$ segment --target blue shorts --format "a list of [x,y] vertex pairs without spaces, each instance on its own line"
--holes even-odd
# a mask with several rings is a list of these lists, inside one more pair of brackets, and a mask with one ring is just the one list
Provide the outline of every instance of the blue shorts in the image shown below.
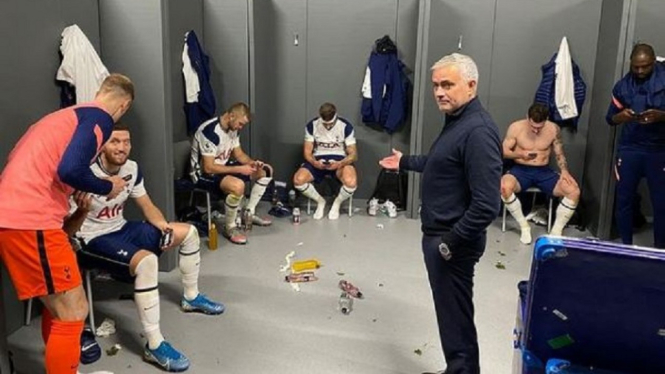
[[82,246],[81,253],[87,266],[103,269],[114,275],[122,277],[130,276],[129,267],[130,262],[134,255],[141,249],[150,251],[159,257],[163,252],[159,246],[162,235],[161,231],[149,223],[145,222],[128,221],[120,230],[94,238],[86,245]]
[[516,164],[506,173],[513,175],[517,180],[520,186],[522,192],[533,186],[538,188],[549,196],[553,196],[553,191],[560,177],[560,175],[547,165],[543,166],[529,166]]
[[[324,170],[318,169],[308,162],[306,160],[300,167],[307,169],[312,175],[314,179],[314,183],[320,183],[325,177],[330,176],[336,178],[336,170]],[[345,157],[340,155],[328,155],[324,156],[318,156],[314,158],[317,160],[330,160],[341,161]]]
[[[227,174],[202,174],[199,178],[195,185],[198,188],[203,189],[210,192],[214,194],[219,194],[223,192],[219,187],[222,180],[227,176],[232,176],[242,180],[243,182],[247,183],[251,181],[250,177],[246,175],[237,173],[229,173]],[[235,161],[230,161],[226,163],[226,166],[236,166],[241,165]]]

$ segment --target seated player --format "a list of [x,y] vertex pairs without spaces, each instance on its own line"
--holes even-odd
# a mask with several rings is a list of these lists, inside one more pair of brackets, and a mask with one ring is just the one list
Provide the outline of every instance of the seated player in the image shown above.
[[323,218],[325,210],[326,201],[317,191],[311,182],[319,183],[328,175],[334,176],[342,182],[342,186],[332,205],[328,215],[329,220],[335,220],[339,218],[340,205],[347,199],[352,198],[353,194],[357,187],[357,174],[353,163],[357,161],[357,153],[356,142],[353,127],[346,119],[337,116],[336,107],[330,103],[324,103],[319,110],[319,117],[310,121],[305,128],[305,139],[303,149],[305,161],[297,171],[293,178],[294,188],[308,198],[318,202],[313,218],[318,220]]
[[[130,134],[127,127],[121,124],[116,124],[111,135],[91,169],[100,179],[118,175],[127,181],[127,188],[116,197],[108,200],[105,196],[90,195],[78,192],[74,194],[73,212],[65,222],[65,231],[72,233],[84,244],[81,251],[94,259],[96,265],[116,275],[134,277],[134,298],[147,342],[144,351],[144,360],[157,364],[167,371],[185,371],[189,366],[189,360],[165,341],[160,330],[160,313],[158,283],[158,258],[164,251],[179,247],[179,264],[184,291],[181,307],[185,312],[197,312],[214,315],[222,313],[225,308],[223,304],[212,301],[198,291],[200,255],[200,243],[197,230],[189,224],[167,222],[162,213],[153,203],[145,190],[143,177],[137,163],[128,159],[131,148]],[[124,205],[131,196],[137,204],[148,222],[126,221],[123,216]]]
[[255,214],[256,207],[272,178],[272,168],[268,165],[259,160],[254,160],[242,151],[238,132],[250,122],[250,109],[245,103],[236,103],[220,116],[204,122],[195,133],[191,154],[191,178],[198,187],[208,190],[219,190],[225,194],[225,220],[222,234],[234,244],[247,244],[246,234],[236,226],[236,219],[245,190],[245,182],[255,181],[246,208],[251,216],[252,224],[259,226],[269,226],[272,222]]
[[[501,195],[507,209],[520,225],[521,229],[520,241],[524,244],[528,244],[532,242],[530,227],[523,214],[521,205],[515,194],[534,186],[550,196],[563,197],[556,211],[556,219],[549,234],[561,236],[564,228],[572,216],[579,200],[580,190],[575,180],[569,173],[561,139],[560,128],[554,123],[547,120],[549,113],[547,106],[536,102],[528,109],[528,118],[514,122],[510,125],[503,143],[503,157],[514,160],[516,164],[501,178]],[[554,152],[560,173],[558,174],[548,166],[552,150]]]

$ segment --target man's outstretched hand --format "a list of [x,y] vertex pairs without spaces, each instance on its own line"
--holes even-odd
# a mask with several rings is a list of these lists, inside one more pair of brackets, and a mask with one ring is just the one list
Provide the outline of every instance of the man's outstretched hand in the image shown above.
[[392,155],[386,157],[379,161],[380,166],[381,166],[386,169],[392,170],[396,170],[400,168],[399,167],[400,160],[403,155],[403,153],[394,149],[392,149]]

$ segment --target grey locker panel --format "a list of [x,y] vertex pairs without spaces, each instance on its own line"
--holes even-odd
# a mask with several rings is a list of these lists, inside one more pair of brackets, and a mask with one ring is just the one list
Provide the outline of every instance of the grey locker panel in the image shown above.
[[[399,0],[398,5],[396,37],[396,42],[399,52],[399,57],[406,67],[405,71],[412,87],[415,79],[417,39],[417,29],[419,13],[419,0]],[[411,122],[411,113],[412,109],[410,108],[405,124],[391,136],[391,147],[408,154],[410,150]],[[409,100],[409,108],[411,105],[411,100]]]
[[637,5],[634,36],[634,41],[647,43],[653,46],[657,55],[665,57],[665,27],[665,2],[661,0],[638,0]]
[[[31,124],[49,112],[59,108],[59,94],[54,78],[60,62],[58,54],[62,32],[67,23],[60,16],[60,1],[0,1],[0,31],[4,37],[0,41],[0,45],[5,52],[0,54],[0,87],[11,88],[11,94],[0,95],[0,112],[2,116],[2,137],[0,137],[0,165],[4,165],[6,158],[18,139]],[[30,103],[29,107],[17,103]],[[83,29],[84,34],[91,31]]]
[[256,1],[253,6],[254,26],[254,73],[256,77],[253,110],[255,116],[250,126],[254,156],[260,158],[273,165],[276,180],[290,182],[294,173],[302,161],[302,147],[304,139],[304,127],[311,113],[306,113],[306,54],[307,46],[306,23],[306,0],[280,0],[278,1]]
[[[248,5],[247,1],[221,0],[204,0],[203,7],[203,29],[204,47],[210,58],[211,78],[211,83],[216,96],[217,110],[220,114],[235,102],[244,102],[250,105],[249,100],[249,46]],[[244,128],[240,136],[243,149],[251,156],[250,141],[250,132]]]
[[[562,0],[558,1],[538,0],[531,1],[515,0],[497,0],[497,7],[492,64],[490,100],[489,110],[500,129],[503,136],[509,124],[516,120],[525,118],[526,112],[532,102],[541,77],[540,67],[549,61],[553,54],[558,51],[562,37],[567,37],[572,57],[579,66],[583,78],[587,84],[587,97],[592,91],[602,0]],[[563,139],[570,170],[574,177],[581,181],[582,175],[588,125],[589,99],[587,98],[579,124],[577,133],[563,132]]]
[[589,229],[594,235],[603,239],[609,239],[612,222],[614,199],[614,175],[612,167],[616,134],[616,128],[608,125],[604,119],[611,99],[611,95],[614,84],[623,74],[622,69],[624,61],[626,30],[628,22],[628,13],[630,0],[623,1],[604,1],[602,7],[594,75],[593,89],[588,92],[590,101],[588,133],[584,169],[584,174],[581,185],[583,189],[582,199],[585,203],[588,220]]
[[[102,52],[106,64],[109,70],[123,73],[133,80],[135,87],[135,100],[130,110],[122,119],[132,130],[132,146],[131,158],[137,161],[142,168],[146,186],[155,205],[161,209],[168,218],[174,219],[172,163],[165,160],[172,160],[172,143],[173,133],[170,100],[171,96],[170,85],[166,83],[168,51],[165,44],[168,43],[168,33],[165,29],[165,5],[159,0],[146,0],[139,2],[128,0],[100,2],[100,20]],[[175,252],[170,252],[160,258],[161,270],[170,270],[175,266],[176,260]],[[128,204],[125,215],[129,219],[143,219],[143,216],[134,204]]]
[[167,115],[171,116],[173,123],[173,141],[176,142],[187,139],[187,128],[185,115],[183,107],[185,102],[184,81],[182,70],[182,54],[184,46],[185,33],[191,30],[195,32],[201,43],[205,44],[203,38],[203,0],[170,0],[165,3],[168,6],[167,10],[168,43],[166,52],[168,65],[167,76],[166,82],[171,85],[170,106],[170,110]]
[[369,56],[376,39],[389,35],[395,42],[395,33],[397,13],[397,1],[373,0],[358,1],[344,0],[332,2],[325,0],[308,0],[307,5],[307,102],[306,106],[308,118],[317,117],[319,105],[327,101],[333,102],[337,107],[339,115],[347,119],[354,125],[359,157],[356,167],[358,171],[358,189],[355,196],[359,198],[368,198],[373,191],[375,182],[379,172],[378,160],[390,151],[390,135],[367,127],[362,123],[360,114],[361,98],[360,90]]
[[[493,26],[494,22],[495,0],[469,0],[465,1],[449,0],[432,0],[429,17],[429,37],[427,41],[427,69],[422,78],[429,96],[425,95],[424,99],[423,126],[423,138],[422,152],[427,153],[443,126],[443,116],[435,103],[431,89],[431,73],[428,69],[443,56],[455,52],[463,53],[472,57],[476,63],[479,71],[478,94],[483,105],[487,108],[490,85],[490,74]],[[462,50],[458,50],[461,43]]]
[[90,42],[96,50],[99,55],[100,47],[99,10],[98,2],[86,0],[60,0],[60,12],[63,23],[63,28],[75,24],[82,30]]

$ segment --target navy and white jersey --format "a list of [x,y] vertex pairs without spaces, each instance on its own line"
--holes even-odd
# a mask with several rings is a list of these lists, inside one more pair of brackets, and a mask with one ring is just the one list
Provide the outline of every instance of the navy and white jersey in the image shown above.
[[240,147],[240,141],[237,131],[229,131],[227,132],[222,129],[219,117],[216,117],[203,123],[196,132],[192,143],[190,165],[191,163],[190,174],[193,181],[195,184],[203,173],[201,161],[202,156],[210,156],[215,158],[214,163],[221,165],[226,165],[232,154],[233,149]]
[[[123,216],[123,212],[126,201],[130,198],[137,198],[146,195],[142,174],[137,163],[129,159],[120,169],[117,175],[126,179],[127,183],[126,187],[118,196],[108,201],[106,196],[92,195],[91,208],[84,222],[75,237],[83,239],[86,243],[99,236],[114,232],[122,228],[126,221]],[[96,162],[90,167],[94,174],[99,177],[107,177],[111,175],[106,172],[101,164],[99,157]],[[76,208],[74,200],[70,198],[71,211],[73,212]]]
[[316,158],[327,156],[337,156],[346,157],[346,147],[356,144],[355,134],[351,123],[341,117],[337,117],[335,124],[329,130],[323,125],[323,121],[320,117],[310,121],[306,126],[305,137],[305,141],[314,143],[313,156]]

